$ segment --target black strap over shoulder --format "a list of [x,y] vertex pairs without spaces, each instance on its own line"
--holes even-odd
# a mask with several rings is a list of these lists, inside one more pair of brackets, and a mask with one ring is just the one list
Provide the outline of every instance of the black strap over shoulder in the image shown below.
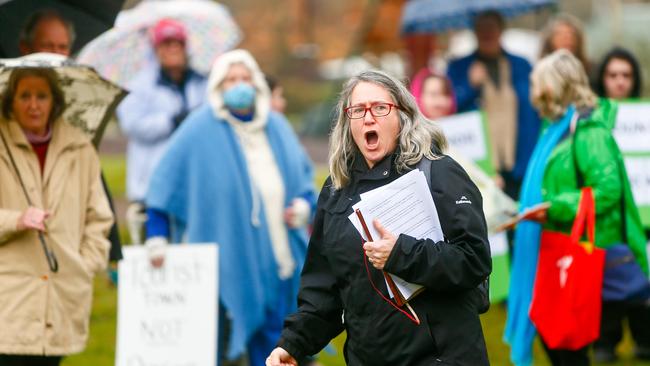
[[[479,290],[480,298],[480,304],[478,304],[478,313],[481,314],[485,313],[489,310],[490,306],[489,291],[489,275],[485,280],[478,285],[477,289]],[[426,180],[428,186],[431,192],[432,172],[432,160],[424,156],[417,164],[415,168],[419,169],[424,173]]]

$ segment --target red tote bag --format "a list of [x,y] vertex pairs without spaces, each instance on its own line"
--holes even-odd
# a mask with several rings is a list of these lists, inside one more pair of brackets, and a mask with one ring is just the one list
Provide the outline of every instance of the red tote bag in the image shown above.
[[[578,211],[570,235],[549,231],[542,231],[539,256],[531,306],[529,315],[542,338],[550,349],[558,349],[577,350],[595,341],[599,336],[601,313],[601,295],[605,257],[605,250],[596,248],[594,244],[595,220],[595,205],[591,188],[583,188]],[[580,242],[586,226],[588,242]]]

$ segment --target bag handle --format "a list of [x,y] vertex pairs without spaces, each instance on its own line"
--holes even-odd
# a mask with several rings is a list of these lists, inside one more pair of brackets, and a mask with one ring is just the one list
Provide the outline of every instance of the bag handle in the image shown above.
[[595,242],[595,202],[593,196],[592,187],[584,187],[581,191],[581,195],[578,210],[571,231],[571,242],[578,244],[585,230],[585,222],[586,224],[587,235],[589,242],[593,245]]
[[[579,189],[585,187],[585,181],[583,172],[580,168],[575,145],[576,145],[576,137],[579,130],[580,122],[579,124],[579,117],[576,122],[575,129],[573,133],[571,147],[577,184]],[[619,202],[621,217],[622,238],[624,243],[629,243],[627,232],[627,222],[625,193],[625,189],[622,187],[621,193],[621,197]],[[625,181],[625,176],[622,164],[625,162],[617,161],[617,170],[622,183]]]

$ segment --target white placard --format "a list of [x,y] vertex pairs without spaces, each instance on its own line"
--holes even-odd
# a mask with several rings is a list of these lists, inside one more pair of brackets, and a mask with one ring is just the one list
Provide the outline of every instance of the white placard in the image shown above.
[[500,256],[508,254],[508,247],[507,236],[505,232],[501,232],[495,234],[489,235],[489,242],[491,250],[491,256],[494,257]]
[[640,206],[646,206],[650,205],[650,157],[625,157],[625,165],[633,194],[635,203]]
[[464,157],[474,161],[486,160],[488,154],[481,113],[477,111],[458,114],[437,120],[438,124],[442,129],[447,139],[450,146],[461,153]]
[[216,364],[217,343],[218,253],[216,244],[194,244],[192,245],[174,245],[167,248],[164,267],[157,269],[153,268],[149,262],[146,250],[143,246],[130,246],[123,249],[124,259],[119,262],[117,344],[116,355],[116,366],[203,366]]
[[616,124],[613,133],[621,151],[627,153],[650,152],[650,103],[620,103],[618,108]]

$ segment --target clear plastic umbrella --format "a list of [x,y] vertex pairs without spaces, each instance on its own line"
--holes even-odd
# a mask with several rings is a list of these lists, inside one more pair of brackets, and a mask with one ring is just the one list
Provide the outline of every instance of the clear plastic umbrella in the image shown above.
[[215,58],[221,54],[235,47],[241,41],[242,33],[225,6],[209,0],[169,0],[167,1],[145,1],[131,9],[120,12],[114,28],[104,33],[84,47],[77,58],[78,62],[91,65],[106,78],[121,85],[126,85],[141,69],[155,65],[155,56],[150,42],[148,30],[161,18],[173,18],[183,23],[188,31],[188,48],[191,66],[199,72],[208,73]]
[[80,128],[90,136],[96,146],[98,145],[105,127],[118,104],[128,94],[125,90],[100,76],[95,70],[86,65],[81,65],[61,55],[46,53],[38,53],[14,59],[0,59],[0,90],[4,89],[12,70],[19,68],[37,67],[42,68],[52,68],[58,75],[60,84],[65,94],[66,106],[64,113],[64,120]]

